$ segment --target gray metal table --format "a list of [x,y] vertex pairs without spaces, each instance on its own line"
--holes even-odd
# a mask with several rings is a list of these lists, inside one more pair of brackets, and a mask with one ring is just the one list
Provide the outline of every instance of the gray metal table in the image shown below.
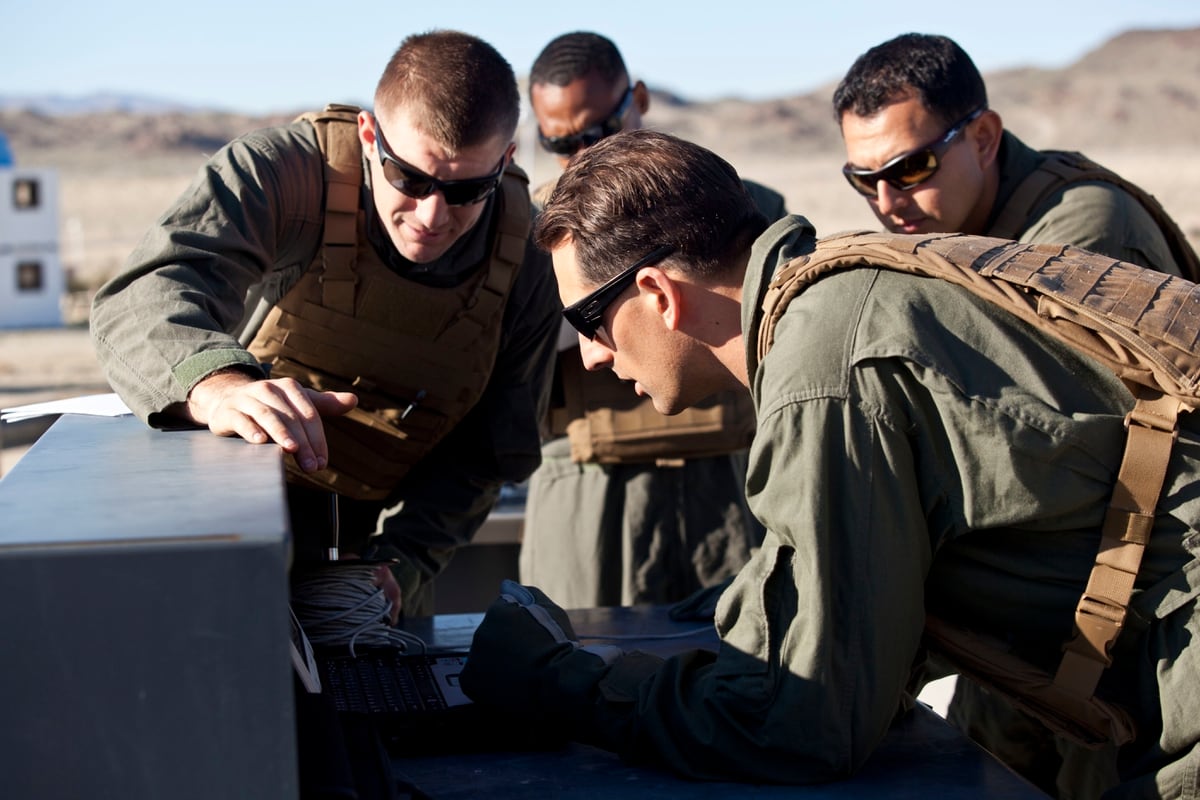
[[0,705],[0,795],[16,798],[294,798],[298,794],[288,620],[288,527],[283,498],[283,470],[277,448],[252,446],[203,431],[155,432],[136,419],[67,415],[56,421],[0,482]]

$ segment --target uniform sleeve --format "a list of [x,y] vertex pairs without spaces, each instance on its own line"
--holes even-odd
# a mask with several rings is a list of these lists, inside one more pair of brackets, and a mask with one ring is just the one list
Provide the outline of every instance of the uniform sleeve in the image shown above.
[[257,362],[232,335],[242,319],[247,291],[277,265],[308,264],[316,248],[320,229],[323,188],[320,156],[308,125],[250,133],[224,147],[201,168],[191,184],[145,236],[129,257],[123,270],[98,291],[90,316],[91,333],[99,361],[110,383],[138,416],[154,425],[160,415],[186,400],[188,392],[201,378],[223,367],[241,366],[258,372]]
[[898,710],[923,627],[922,583],[931,557],[907,437],[871,408],[829,396],[785,402],[763,410],[752,454],[748,498],[769,531],[762,549],[722,596],[716,613],[721,645],[717,656],[698,653],[665,661],[655,669],[615,667],[602,684],[595,723],[588,726],[603,744],[631,758],[657,761],[694,778],[812,783],[844,777],[860,766],[882,738]]
[[1070,186],[1050,197],[1044,206],[1045,210],[1020,236],[1020,241],[1031,243],[1067,243],[1117,259],[1176,275],[1182,275],[1157,224],[1143,206],[1131,195],[1115,185],[1103,182],[1086,182]]
[[400,491],[404,500],[398,513],[385,517],[371,547],[371,557],[395,558],[399,563],[394,572],[406,596],[433,577],[448,563],[455,549],[470,542],[491,511],[503,483],[524,481],[540,463],[539,422],[547,411],[561,307],[548,257],[530,243],[504,315],[501,343],[492,375],[479,402],[430,454],[411,470]]

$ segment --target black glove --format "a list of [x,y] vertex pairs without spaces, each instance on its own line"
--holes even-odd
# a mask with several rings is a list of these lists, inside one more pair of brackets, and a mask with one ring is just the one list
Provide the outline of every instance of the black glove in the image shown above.
[[565,612],[538,589],[505,579],[499,598],[492,603],[475,633],[467,661],[460,678],[463,691],[478,704],[492,706],[522,714],[536,714],[565,720],[580,719],[592,704],[597,684],[622,651],[613,645],[581,646]]
[[674,621],[712,621],[715,616],[715,609],[718,601],[723,592],[730,586],[733,580],[733,575],[717,584],[700,589],[669,607],[668,612],[669,618]]

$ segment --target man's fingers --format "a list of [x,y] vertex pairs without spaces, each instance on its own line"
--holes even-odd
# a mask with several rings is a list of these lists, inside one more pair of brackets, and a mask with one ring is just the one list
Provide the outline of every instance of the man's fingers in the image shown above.
[[318,392],[314,390],[307,390],[311,401],[321,416],[336,416],[345,414],[358,405],[358,396],[349,392]]
[[341,392],[323,392],[307,389],[292,379],[259,380],[227,390],[219,400],[209,425],[213,432],[223,435],[236,434],[251,442],[260,443],[270,439],[292,454],[302,469],[312,471],[325,468],[328,464],[328,451],[321,414],[344,414],[356,405],[357,399],[354,394]]
[[398,623],[402,607],[402,593],[399,585],[389,567],[382,563],[375,568],[373,582],[376,586],[380,587],[391,604],[389,615],[389,624],[394,626]]

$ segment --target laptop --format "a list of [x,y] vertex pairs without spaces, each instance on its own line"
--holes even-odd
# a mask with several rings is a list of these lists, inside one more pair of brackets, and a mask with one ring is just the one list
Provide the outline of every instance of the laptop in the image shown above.
[[372,648],[352,656],[348,654],[318,654],[316,662],[322,690],[330,693],[338,712],[386,717],[398,715],[430,715],[472,703],[459,686],[458,678],[466,661],[466,653],[409,654],[394,648]]
[[305,689],[312,694],[324,693],[330,696],[338,712],[379,716],[432,714],[472,703],[462,690],[458,679],[466,660],[466,651],[442,651],[412,654],[398,647],[378,647],[358,648],[353,654],[341,648],[315,651],[293,611],[291,617],[291,653],[293,665]]
[[292,622],[292,660],[300,681],[309,693],[327,698],[344,722],[365,723],[378,732],[390,751],[408,754],[479,751],[505,749],[543,748],[549,745],[543,732],[517,724],[504,713],[475,705],[462,690],[458,679],[467,658],[467,651],[406,652],[397,647],[357,648],[353,656],[344,649],[313,648],[293,613]]

